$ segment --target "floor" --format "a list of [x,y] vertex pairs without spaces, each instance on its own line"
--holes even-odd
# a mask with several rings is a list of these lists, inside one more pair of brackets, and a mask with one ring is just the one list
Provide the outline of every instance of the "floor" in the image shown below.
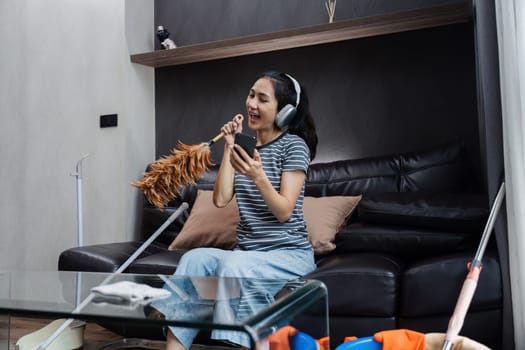
[[[87,323],[84,333],[84,338],[82,350],[97,350],[101,349],[108,350],[120,348],[135,349],[164,349],[164,344],[160,342],[149,343],[147,347],[139,347],[132,344],[122,344],[118,347],[108,347],[108,344],[112,344],[122,339],[121,336],[106,329],[94,323]],[[43,319],[11,316],[10,323],[9,333],[6,331],[8,330],[6,317],[0,317],[0,349],[4,347],[7,337],[9,337],[9,349],[16,349],[16,343],[21,337],[44,327],[54,320],[48,319]],[[231,347],[193,345],[190,350],[202,350],[211,348],[215,350],[231,350]]]
[[[42,328],[51,322],[53,320],[47,319],[28,318],[20,317],[11,317],[10,324],[9,345],[9,349],[15,349],[15,345],[19,338],[25,335]],[[92,350],[99,349],[108,343],[122,338],[119,335],[105,329],[104,328],[93,323],[87,323],[84,335],[84,343],[83,350]]]

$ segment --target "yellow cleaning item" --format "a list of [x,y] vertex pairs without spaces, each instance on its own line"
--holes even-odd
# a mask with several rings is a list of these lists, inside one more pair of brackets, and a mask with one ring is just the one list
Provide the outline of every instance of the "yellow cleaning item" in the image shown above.
[[[82,347],[85,327],[86,323],[83,321],[78,321],[76,320],[70,324],[68,328],[63,331],[47,348],[47,350],[70,350]],[[23,336],[16,342],[16,350],[35,350],[51,336],[67,319],[58,319],[38,330]]]

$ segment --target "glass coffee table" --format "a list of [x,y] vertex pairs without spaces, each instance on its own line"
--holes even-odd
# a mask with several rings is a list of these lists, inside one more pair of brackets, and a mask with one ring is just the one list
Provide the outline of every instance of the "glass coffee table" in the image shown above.
[[[170,326],[212,331],[219,330],[241,332],[255,350],[255,344],[285,325],[291,325],[302,331],[306,327],[305,333],[317,339],[329,336],[327,288],[320,281],[303,279],[291,281],[263,279],[250,279],[132,274],[121,274],[63,271],[9,271],[0,273],[0,349],[9,349],[9,321],[11,315],[31,317],[75,319],[102,324],[106,323],[160,328]],[[162,292],[167,295],[150,298],[141,298],[143,290],[152,287],[149,291]],[[92,292],[92,288],[102,286],[117,287],[116,296],[114,290],[101,294]]]

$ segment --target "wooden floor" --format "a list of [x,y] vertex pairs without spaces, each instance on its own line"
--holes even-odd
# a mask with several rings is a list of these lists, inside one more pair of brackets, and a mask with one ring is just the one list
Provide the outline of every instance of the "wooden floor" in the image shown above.
[[[11,316],[9,322],[10,327],[8,327],[6,316],[0,319],[0,349],[4,349],[7,341],[7,337],[9,337],[9,350],[16,350],[16,343],[21,337],[44,327],[54,320],[49,319],[29,318]],[[87,323],[85,329],[82,350],[98,350],[110,344],[123,339],[121,336],[106,329],[94,323]],[[165,345],[157,341],[150,347],[136,347],[128,344],[120,348],[133,349],[163,349]],[[215,346],[207,346],[195,344],[191,348],[191,350],[202,350],[206,349],[225,350],[231,350],[231,347]],[[117,349],[115,347],[111,349]]]
[[[25,335],[42,328],[54,320],[46,319],[29,318],[19,317],[14,317],[12,316],[10,320],[9,345],[9,349],[15,349],[15,345],[19,338]],[[122,337],[94,323],[87,323],[84,335],[84,344],[83,349],[88,350],[93,350],[101,348],[106,344],[122,338]]]

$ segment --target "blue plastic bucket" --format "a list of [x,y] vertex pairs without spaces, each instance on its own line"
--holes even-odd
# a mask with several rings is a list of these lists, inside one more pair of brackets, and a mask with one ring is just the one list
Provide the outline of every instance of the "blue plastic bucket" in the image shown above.
[[307,334],[299,331],[293,336],[289,337],[289,342],[291,349],[298,350],[316,350],[318,349],[317,344],[314,338]]
[[373,336],[368,336],[370,337],[365,337],[359,338],[355,340],[349,341],[337,346],[335,350],[382,350],[382,344],[374,340]]

